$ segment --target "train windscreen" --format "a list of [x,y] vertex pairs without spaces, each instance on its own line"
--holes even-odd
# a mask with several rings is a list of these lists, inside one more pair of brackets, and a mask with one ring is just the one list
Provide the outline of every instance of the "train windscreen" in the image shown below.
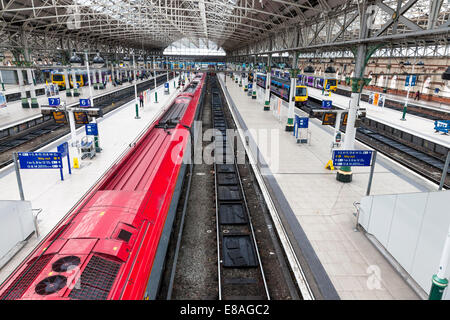
[[327,82],[330,86],[335,86],[336,84],[336,79],[328,79]]
[[53,81],[63,81],[63,77],[62,74],[53,74]]
[[302,87],[297,87],[296,90],[296,96],[306,96],[307,92],[306,93],[306,88]]

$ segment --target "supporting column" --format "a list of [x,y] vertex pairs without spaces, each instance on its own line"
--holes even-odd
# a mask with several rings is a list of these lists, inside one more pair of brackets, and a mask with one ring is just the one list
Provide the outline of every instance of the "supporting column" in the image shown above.
[[78,90],[78,86],[77,82],[75,69],[71,69],[72,76],[73,90],[73,96],[76,97],[80,95],[79,91]]
[[269,111],[270,109],[270,93],[271,73],[271,54],[269,54],[268,57],[268,65],[266,68],[266,79],[265,90],[265,94],[264,111]]
[[69,78],[68,69],[64,69],[65,88],[66,96],[71,97],[72,95],[72,91],[71,93]]
[[27,71],[28,82],[30,83],[30,88],[31,106],[33,108],[39,108],[39,104],[36,97],[36,93],[34,79],[32,72],[33,72],[32,69],[28,68]]
[[287,122],[286,127],[286,131],[293,131],[294,129],[294,121],[295,113],[294,109],[295,105],[295,92],[297,73],[297,63],[298,53],[294,51],[293,55],[293,59],[292,66],[293,68],[290,73],[291,77],[289,95],[289,105]]
[[21,94],[21,100],[23,109],[24,108],[30,108],[30,105],[27,98],[26,93],[24,81],[23,76],[22,69],[18,69],[17,71],[19,86]]
[[449,228],[443,250],[441,256],[439,266],[439,270],[437,274],[433,275],[432,280],[432,284],[429,296],[429,300],[441,300],[443,294],[445,290],[448,285],[448,280],[446,276],[450,254],[450,228]]
[[294,75],[291,74],[290,90],[289,95],[289,104],[287,122],[285,130],[291,133],[294,129],[294,119],[295,115],[294,108],[295,102],[294,93],[295,83],[295,79]]
[[254,56],[253,71],[253,75],[252,92],[252,99],[257,99],[256,82],[256,70],[257,72],[256,63],[256,55]]

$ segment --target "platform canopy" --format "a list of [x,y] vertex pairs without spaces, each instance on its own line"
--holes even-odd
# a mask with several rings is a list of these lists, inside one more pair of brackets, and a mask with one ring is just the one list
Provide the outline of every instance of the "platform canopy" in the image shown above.
[[282,36],[284,40],[276,40],[270,45],[272,49],[281,47],[290,48],[302,43],[332,42],[337,41],[342,42],[359,39],[361,15],[371,9],[372,15],[370,25],[372,37],[382,37],[394,34],[417,35],[430,30],[440,28],[440,32],[430,33],[429,38],[448,40],[448,29],[449,5],[447,0],[11,0],[0,2],[0,13],[2,42],[12,46],[14,41],[21,46],[20,33],[26,32],[34,36],[43,36],[42,46],[48,46],[56,37],[61,43],[69,40],[77,43],[104,44],[146,50],[162,50],[180,39],[190,39],[194,42],[201,38],[212,41],[227,52],[247,47],[268,39]]

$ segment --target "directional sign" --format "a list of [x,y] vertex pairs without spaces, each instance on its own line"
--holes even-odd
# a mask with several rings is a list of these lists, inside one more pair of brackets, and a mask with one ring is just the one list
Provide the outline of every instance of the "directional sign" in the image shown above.
[[79,111],[73,112],[74,113],[75,123],[78,124],[85,124],[89,123],[88,116],[89,115],[85,112]]
[[61,111],[53,111],[52,114],[55,121],[55,123],[62,124],[68,123],[67,122],[67,120],[65,112]]
[[80,107],[90,107],[91,105],[90,99],[81,99],[79,100],[80,104]]
[[58,98],[50,97],[49,99],[48,97],[49,106],[59,106],[60,104],[60,98]]
[[332,159],[333,161],[333,166],[370,166],[372,157],[372,150],[334,150]]
[[65,157],[68,153],[68,143],[66,142],[62,144],[57,147],[57,152],[61,154],[61,157]]
[[20,152],[18,153],[20,168],[23,169],[58,169],[62,168],[62,155],[58,152]]
[[450,130],[450,120],[438,120],[434,122],[435,127],[434,128],[436,132],[442,132],[448,134]]
[[69,174],[71,174],[71,167],[70,162],[69,147],[68,142],[65,142],[63,143],[57,147],[57,152],[61,154],[61,157],[67,157],[68,166]]
[[323,114],[322,123],[322,125],[334,125],[336,121],[336,113],[328,112]]
[[332,108],[332,101],[330,100],[322,100],[322,108],[324,108],[328,109]]
[[98,128],[97,123],[90,123],[85,125],[86,135],[89,135],[98,136]]

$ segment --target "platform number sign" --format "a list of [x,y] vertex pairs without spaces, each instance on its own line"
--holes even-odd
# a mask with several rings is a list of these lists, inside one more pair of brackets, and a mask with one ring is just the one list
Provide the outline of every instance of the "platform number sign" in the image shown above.
[[81,99],[79,100],[80,104],[80,107],[90,107],[91,105],[90,99]]
[[330,100],[322,100],[322,108],[327,109],[331,109],[332,107],[332,101]]
[[48,97],[49,106],[59,106],[60,104],[60,98],[58,98],[50,97],[49,99]]

